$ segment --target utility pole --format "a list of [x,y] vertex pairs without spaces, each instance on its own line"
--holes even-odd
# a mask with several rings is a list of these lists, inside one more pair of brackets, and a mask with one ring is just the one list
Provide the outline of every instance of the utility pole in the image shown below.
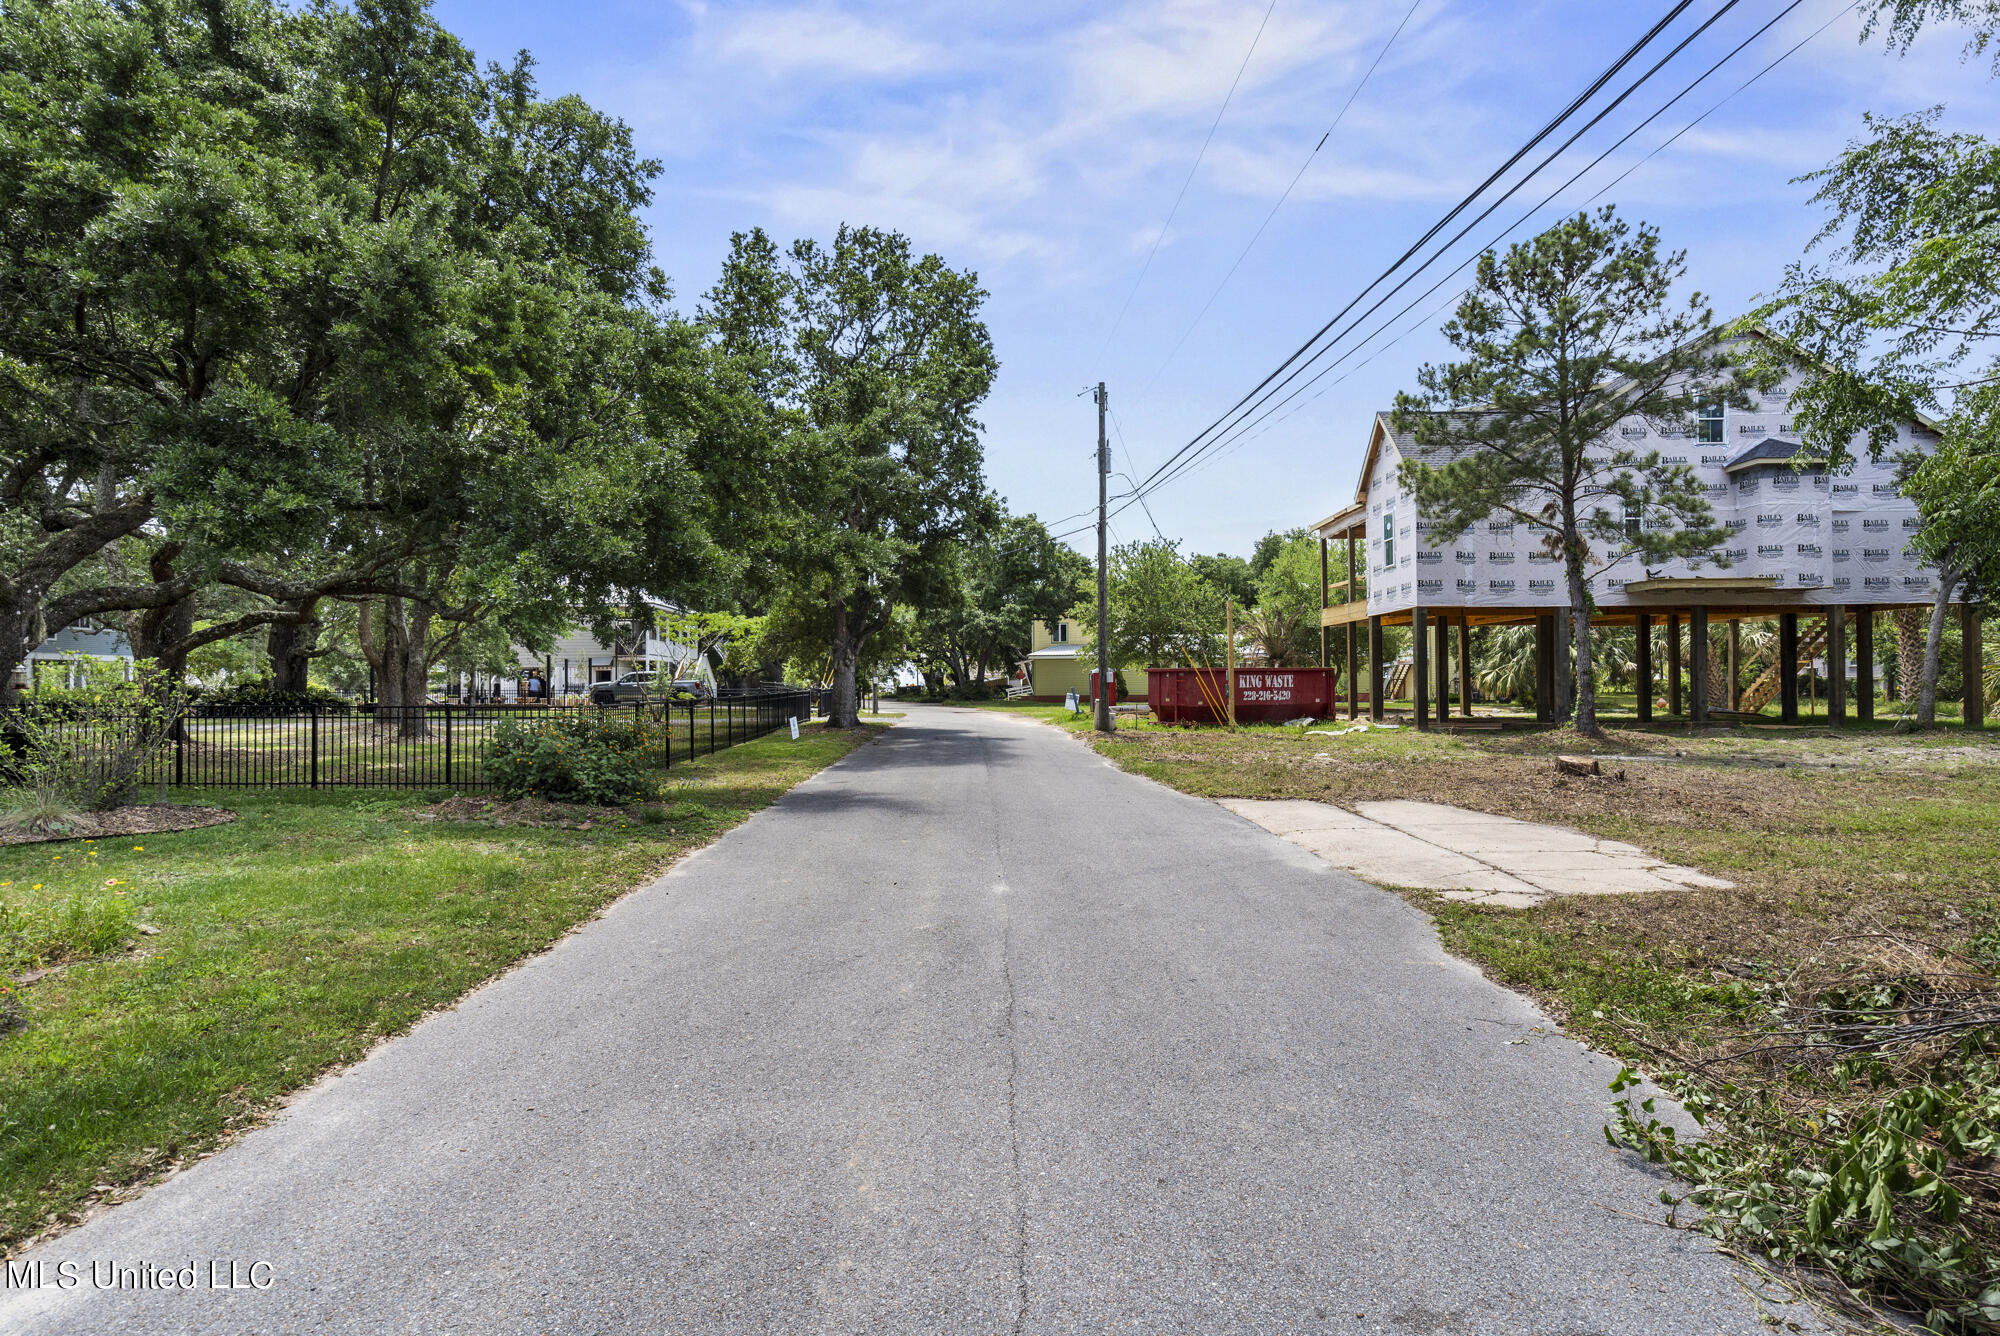
[[1106,430],[1107,399],[1105,384],[1099,381],[1095,395],[1098,414],[1098,444],[1099,510],[1097,528],[1097,689],[1094,713],[1094,729],[1102,734],[1115,731],[1110,701],[1111,689],[1108,648],[1108,567],[1106,502],[1110,458]]

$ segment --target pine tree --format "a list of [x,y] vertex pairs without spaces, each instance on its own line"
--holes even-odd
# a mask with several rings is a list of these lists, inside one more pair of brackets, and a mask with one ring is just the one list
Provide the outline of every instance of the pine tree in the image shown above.
[[1699,292],[1675,308],[1671,292],[1685,271],[1684,252],[1661,253],[1656,228],[1626,225],[1609,205],[1595,215],[1579,213],[1524,243],[1480,257],[1475,282],[1442,332],[1465,359],[1419,369],[1420,394],[1398,394],[1392,424],[1416,442],[1400,473],[1443,543],[1498,513],[1541,533],[1547,551],[1564,565],[1573,632],[1575,724],[1580,732],[1597,732],[1590,624],[1590,568],[1633,557],[1648,563],[1703,555],[1723,538],[1693,468],[1620,443],[1613,432],[1621,419],[1637,415],[1663,427],[1688,425],[1704,401],[1749,407],[1748,384],[1714,333],[1712,310]]

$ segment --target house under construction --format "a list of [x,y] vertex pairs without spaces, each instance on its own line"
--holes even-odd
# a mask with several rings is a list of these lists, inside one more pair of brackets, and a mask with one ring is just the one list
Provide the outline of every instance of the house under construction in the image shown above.
[[[1704,557],[1642,569],[1638,557],[1598,549],[1588,565],[1597,625],[1635,628],[1639,720],[1651,720],[1662,675],[1669,712],[1694,720],[1759,710],[1776,696],[1782,722],[1797,722],[1799,663],[1822,654],[1829,664],[1827,703],[1831,721],[1871,718],[1875,692],[1874,613],[1933,604],[1938,577],[1905,546],[1919,524],[1916,508],[1898,489],[1894,465],[1863,457],[1837,475],[1803,454],[1786,409],[1793,381],[1767,394],[1754,411],[1707,408],[1689,430],[1664,429],[1635,415],[1619,424],[1617,446],[1655,450],[1696,470],[1727,540]],[[1535,627],[1537,718],[1549,719],[1559,674],[1567,674],[1569,604],[1561,561],[1547,550],[1543,531],[1497,513],[1449,542],[1439,542],[1397,472],[1414,447],[1377,414],[1353,502],[1316,524],[1323,571],[1322,657],[1329,665],[1345,657],[1346,712],[1356,718],[1363,700],[1378,720],[1397,683],[1384,682],[1383,627],[1412,627],[1411,693],[1419,727],[1450,721],[1452,640],[1456,638],[1459,713],[1469,718],[1473,695],[1469,630],[1476,625]],[[1708,628],[1747,619],[1778,621],[1778,661],[1723,712],[1710,709]],[[1977,726],[1983,715],[1978,608],[1960,603],[1965,721]],[[1886,456],[1928,448],[1937,438],[1931,423],[1912,421]],[[1330,546],[1344,543],[1349,577],[1342,587],[1325,581]],[[1668,522],[1649,514],[1620,516],[1628,528]],[[1856,685],[1849,701],[1844,665],[1853,655]]]

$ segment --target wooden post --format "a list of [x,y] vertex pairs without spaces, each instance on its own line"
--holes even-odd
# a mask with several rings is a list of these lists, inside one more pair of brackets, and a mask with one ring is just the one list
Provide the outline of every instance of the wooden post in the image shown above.
[[1450,715],[1450,625],[1448,617],[1441,615],[1436,618],[1434,626],[1435,677],[1434,688],[1436,698],[1434,704],[1438,722],[1448,722]]
[[1636,715],[1639,722],[1650,723],[1653,717],[1652,619],[1649,613],[1638,613],[1635,622],[1635,665],[1637,681]]
[[1226,705],[1228,726],[1233,730],[1236,726],[1235,696],[1236,692],[1236,650],[1234,639],[1233,597],[1226,599],[1226,620],[1227,686]]
[[1320,629],[1320,651],[1319,666],[1323,669],[1330,666],[1329,653],[1329,633],[1324,621],[1324,614],[1328,607],[1330,594],[1328,540],[1323,536],[1319,543],[1320,549],[1322,608],[1322,623]]
[[1977,604],[1969,601],[1960,605],[1961,631],[1961,665],[1963,696],[1963,722],[1967,728],[1976,730],[1984,728],[1984,696],[1982,630],[1981,610]]
[[1732,617],[1727,626],[1727,659],[1726,666],[1728,677],[1725,696],[1730,710],[1734,711],[1740,709],[1740,618]]
[[1351,619],[1345,626],[1345,678],[1347,701],[1347,716],[1350,721],[1358,718],[1359,690],[1357,679],[1359,666],[1358,644],[1360,627]]
[[1554,618],[1552,614],[1539,614],[1535,621],[1536,717],[1539,722],[1551,722],[1554,718],[1554,667],[1555,649]]
[[1865,605],[1855,609],[1855,652],[1857,671],[1854,696],[1855,716],[1858,722],[1872,722],[1874,715],[1875,682],[1874,637],[1875,608]]
[[1709,706],[1709,652],[1708,615],[1706,606],[1696,606],[1690,610],[1688,651],[1690,679],[1690,721],[1692,726],[1707,725]]
[[1799,722],[1798,679],[1798,618],[1796,613],[1786,612],[1779,616],[1780,722],[1790,724]]
[[1412,612],[1412,654],[1413,702],[1416,726],[1420,731],[1429,729],[1429,662],[1427,641],[1429,629],[1425,609],[1417,605]]
[[1847,630],[1846,607],[1835,605],[1828,610],[1828,629],[1826,650],[1829,677],[1827,702],[1829,723],[1837,726],[1846,723],[1848,694],[1846,685],[1845,666],[1847,655]]
[[[1348,719],[1352,721],[1358,717],[1358,682],[1357,643],[1360,631],[1358,624],[1351,620],[1347,624]],[[1347,602],[1350,606],[1357,601],[1356,540],[1354,529],[1350,526],[1347,536]],[[1371,659],[1379,656],[1379,643],[1370,651]],[[1371,692],[1371,701],[1380,693]]]
[[1680,619],[1678,614],[1669,614],[1667,618],[1668,704],[1668,715],[1677,717],[1683,715],[1682,667]]
[[1469,619],[1462,617],[1458,624],[1460,713],[1464,717],[1472,717],[1473,677]]
[[1385,677],[1383,661],[1383,629],[1381,616],[1371,615],[1368,619],[1368,655],[1370,690],[1370,719],[1380,723],[1385,717],[1384,686]]

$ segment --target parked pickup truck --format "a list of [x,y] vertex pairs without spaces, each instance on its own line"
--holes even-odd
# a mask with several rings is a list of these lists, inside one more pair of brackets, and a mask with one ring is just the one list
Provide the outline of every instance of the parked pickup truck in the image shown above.
[[699,700],[706,700],[711,695],[707,683],[699,679],[679,679],[663,686],[652,675],[639,672],[629,672],[611,681],[595,683],[590,687],[590,697],[594,704],[605,705],[643,701],[670,700],[690,696]]

